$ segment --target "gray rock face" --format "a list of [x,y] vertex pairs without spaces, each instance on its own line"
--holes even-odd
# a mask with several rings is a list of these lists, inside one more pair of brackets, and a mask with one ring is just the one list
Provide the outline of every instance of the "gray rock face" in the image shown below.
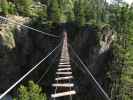
[[[96,79],[102,86],[105,90],[106,92],[107,88],[103,87],[107,85],[105,80],[104,79],[106,76],[107,67],[106,67],[110,59],[110,49],[107,50],[99,54],[100,49],[97,44],[99,44],[98,38],[97,36],[97,32],[93,31],[95,30],[90,28],[89,29],[85,29],[85,30],[81,32],[83,34],[77,34],[74,41],[73,42],[73,46],[75,50],[81,58],[83,61],[88,67],[88,68],[94,76]],[[77,60],[76,59],[77,65],[75,63],[71,63],[74,65],[72,65],[74,70],[75,78],[77,80],[75,80],[77,92],[78,95],[75,97],[73,98],[76,100],[104,100],[104,98],[102,94],[100,94],[100,92],[93,80],[92,80],[83,68]],[[71,56],[73,56],[72,54]],[[79,67],[81,68],[78,68]]]

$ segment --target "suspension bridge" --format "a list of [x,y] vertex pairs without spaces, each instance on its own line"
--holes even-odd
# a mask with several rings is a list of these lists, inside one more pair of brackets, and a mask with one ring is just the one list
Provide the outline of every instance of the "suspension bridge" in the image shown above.
[[[71,66],[71,58],[69,54],[69,50],[71,50],[73,54],[81,64],[83,68],[86,72],[88,75],[88,81],[90,81],[90,76],[91,78],[91,79],[100,91],[102,95],[105,100],[111,100],[111,99],[99,83],[95,78],[86,65],[74,50],[70,44],[68,44],[68,41],[67,32],[64,31],[63,33],[63,37],[59,36],[58,36],[41,31],[25,25],[23,25],[14,21],[8,19],[8,18],[0,16],[0,19],[7,20],[5,21],[10,21],[12,23],[17,24],[21,26],[29,29],[35,31],[44,35],[46,35],[53,38],[61,39],[62,41],[50,52],[40,61],[34,66],[26,73],[17,81],[11,86],[3,93],[0,96],[0,100],[1,100],[7,95],[18,85],[25,79],[34,71],[38,68],[40,64],[44,62],[50,56],[60,47],[62,48],[61,50],[61,54],[58,66],[57,65],[57,69],[55,73],[55,79],[53,80],[53,84],[51,84],[51,86],[54,90],[53,94],[51,91],[51,99],[54,100],[66,100],[67,97],[67,100],[72,100],[74,95],[76,95],[75,84],[73,82],[74,77],[73,74],[73,66]],[[45,73],[42,78],[46,75],[45,74],[50,70],[48,68]],[[70,48],[70,49],[67,48],[71,47]]]

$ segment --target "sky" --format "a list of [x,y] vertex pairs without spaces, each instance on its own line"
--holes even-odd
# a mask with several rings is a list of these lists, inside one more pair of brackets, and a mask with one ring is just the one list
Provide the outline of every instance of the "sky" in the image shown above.
[[[126,2],[130,4],[133,2],[133,0],[123,0]],[[109,2],[113,0],[108,0]]]
[[133,2],[133,0],[124,0],[130,4]]

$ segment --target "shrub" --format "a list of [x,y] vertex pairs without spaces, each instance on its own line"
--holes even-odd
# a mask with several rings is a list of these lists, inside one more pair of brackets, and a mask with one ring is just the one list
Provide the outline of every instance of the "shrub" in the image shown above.
[[18,88],[19,94],[18,99],[21,100],[47,100],[47,98],[45,94],[41,92],[43,91],[42,90],[41,87],[40,87],[32,81],[29,81],[28,86],[27,87],[22,85],[21,85],[19,89]]

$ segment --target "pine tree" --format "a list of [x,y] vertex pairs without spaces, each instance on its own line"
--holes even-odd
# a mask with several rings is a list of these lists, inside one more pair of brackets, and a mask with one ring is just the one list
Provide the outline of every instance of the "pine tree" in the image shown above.
[[96,24],[100,24],[100,22],[103,22],[105,18],[104,12],[105,14],[105,8],[106,0],[90,0],[89,3],[89,8],[87,8],[91,10],[90,11],[92,18],[98,23]]
[[59,23],[60,21],[61,16],[61,12],[59,7],[59,3],[58,0],[51,0],[49,1],[48,10],[48,16],[49,20],[50,20],[55,23]]
[[[132,45],[133,41],[133,24],[131,20],[132,20],[133,16],[133,12],[131,12],[131,8],[126,4],[118,2],[116,3],[115,1],[115,3],[110,9],[110,16],[109,20],[110,24],[117,32],[117,39],[116,43],[113,44],[115,45],[114,50],[115,51],[114,53],[115,59],[114,64],[116,64],[112,66],[113,72],[113,77],[115,73],[115,77],[112,78],[113,82],[113,87],[112,85],[114,95],[112,95],[112,99],[115,100],[132,100],[133,98],[132,93],[133,95],[133,90],[132,92],[131,88],[133,85],[133,80],[132,75],[133,67],[132,69],[133,63],[132,64],[133,56],[132,58],[133,51],[132,53],[133,49]],[[113,67],[114,66],[116,67]]]
[[18,99],[21,100],[47,100],[46,96],[43,92],[42,94],[42,89],[36,84],[32,81],[29,81],[28,87],[26,87],[22,85],[20,87],[18,90],[19,90],[19,95]]
[[75,18],[77,22],[80,26],[83,26],[84,25],[86,20],[85,17],[85,8],[84,3],[85,5],[85,0],[77,0],[79,1],[75,2]]
[[9,7],[7,0],[0,0],[0,4],[2,12],[5,16],[6,14],[7,16]]
[[49,15],[48,13],[50,20],[52,20],[53,22],[60,23],[64,23],[69,22],[74,20],[74,1],[72,0],[50,0],[49,3],[48,9]]
[[132,9],[128,9],[130,8],[126,5],[125,4],[122,8],[121,6],[121,18],[120,16],[121,21],[120,26],[121,24],[121,32],[124,34],[120,34],[124,37],[122,37],[123,39],[124,57],[123,56],[124,60],[124,65],[122,69],[121,77],[120,92],[122,100],[133,100],[133,90],[131,89],[133,85],[133,66],[132,68],[133,64],[132,62],[133,58],[133,45],[132,47],[133,40],[133,21],[132,23],[133,14]]
[[16,0],[16,4],[18,8],[19,13],[25,15],[26,16],[30,16],[31,14],[31,9],[33,2],[33,0]]
[[61,10],[62,16],[63,16],[62,21],[66,22],[70,22],[74,20],[74,1],[72,0],[59,0],[59,2],[60,6],[59,4]]
[[15,5],[11,2],[8,3],[9,7],[8,12],[11,14],[15,14],[16,12],[16,10]]

